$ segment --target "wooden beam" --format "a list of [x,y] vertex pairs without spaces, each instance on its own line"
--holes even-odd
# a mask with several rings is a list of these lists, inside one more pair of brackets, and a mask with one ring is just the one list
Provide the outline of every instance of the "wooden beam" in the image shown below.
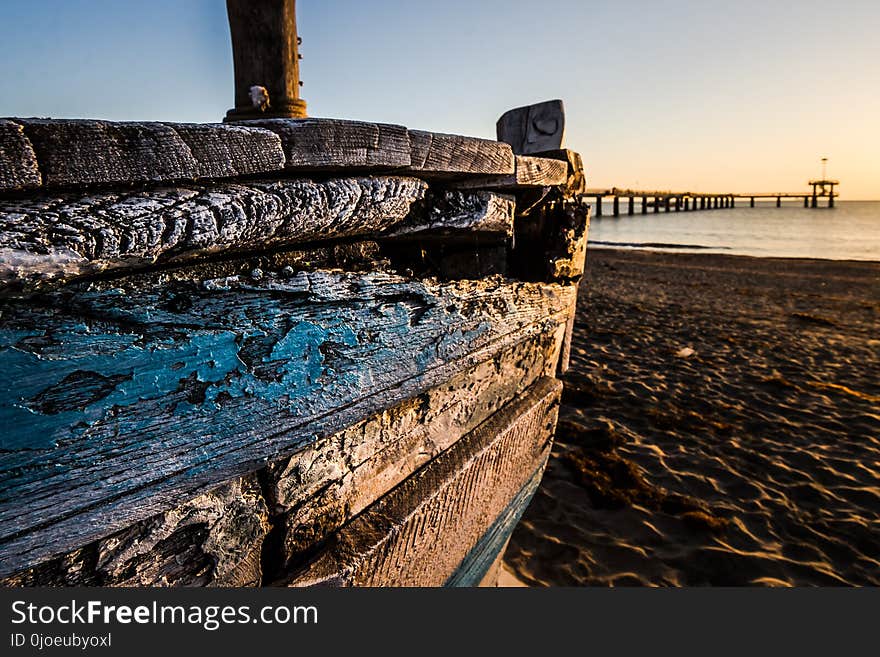
[[586,190],[586,177],[582,159],[580,154],[574,151],[567,149],[554,149],[556,150],[544,151],[535,154],[536,157],[558,159],[566,162],[568,166],[567,179],[563,192],[565,196],[573,197],[583,194]]
[[0,319],[0,368],[11,374],[0,387],[0,419],[5,427],[0,467],[5,497],[17,502],[0,509],[0,576],[15,572],[180,504],[224,482],[259,468],[267,458],[284,457],[316,440],[421,393],[529,338],[565,324],[576,299],[575,286],[513,282],[494,279],[441,283],[413,280],[386,273],[255,271],[248,276],[207,278],[181,270],[172,275],[158,273],[68,287],[57,293],[8,305]]
[[510,401],[517,398],[543,374],[551,375],[555,368],[562,337],[558,329],[513,346],[501,353],[495,361],[483,363],[454,377],[443,385],[378,414],[326,439],[320,440],[290,458],[270,467],[267,478],[274,513],[284,517],[280,575],[338,529],[462,438]]
[[566,185],[568,178],[568,163],[559,159],[516,155],[515,160],[515,174],[469,178],[452,184],[452,188],[461,189],[481,189],[507,191],[513,191],[519,189],[541,187],[552,187]]
[[[81,585],[128,586],[253,586],[283,576],[307,551],[531,386],[539,378],[554,373],[563,332],[548,327],[548,331],[503,350],[493,359],[470,368],[418,396],[406,400],[304,448],[291,457],[274,460],[257,472],[233,479],[181,505],[43,563],[0,580],[2,586],[62,586]],[[264,549],[264,541],[270,530],[280,538]],[[88,559],[89,554],[100,554],[100,559]]]
[[280,138],[270,131],[257,128],[225,124],[166,124],[176,132],[188,147],[196,163],[196,177],[200,179],[221,179],[277,171],[284,168],[285,160]]
[[233,479],[174,508],[131,525],[122,530],[35,566],[0,579],[0,587],[60,586],[227,586],[231,587],[260,586],[262,579],[262,548],[269,529],[269,516],[257,474],[250,474]]
[[22,126],[35,151],[44,186],[63,186],[116,183],[134,183],[194,179],[198,177],[199,166],[188,146],[173,128],[161,123],[117,123],[87,120],[15,119]]
[[299,95],[300,79],[295,0],[278,0],[255,2],[251,0],[226,0],[232,43],[235,85],[235,107],[227,113],[226,120],[265,117],[302,118],[306,116],[306,103]]
[[33,147],[25,135],[21,125],[8,120],[0,119],[0,192],[17,191],[39,187],[41,183],[41,177]]
[[334,119],[311,119],[266,119],[242,121],[241,125],[259,127],[272,131],[280,137],[286,158],[285,169],[292,171],[313,171],[370,170],[384,171],[406,167],[411,164],[409,134],[403,126]]
[[377,586],[437,586],[445,584],[455,573],[513,499],[545,466],[555,422],[561,383],[554,379],[543,379],[519,400],[511,404],[435,459],[339,531],[330,545],[290,585]]
[[411,150],[411,165],[406,170],[421,177],[453,178],[478,174],[501,175],[511,175],[515,173],[515,168],[513,152],[508,144],[495,141],[457,135],[410,130],[409,135]]
[[496,129],[498,140],[510,144],[516,154],[520,155],[535,154],[545,151],[561,149],[563,144],[565,121],[563,102],[557,99],[510,110],[504,113],[497,122]]
[[419,206],[402,222],[391,227],[383,236],[393,238],[438,238],[446,240],[458,237],[468,238],[479,237],[495,241],[504,241],[513,236],[513,226],[515,202],[513,197],[480,190],[471,192],[448,190],[430,194],[426,203]]
[[[232,127],[221,124],[124,123],[88,120],[15,119],[10,122],[20,127],[32,147],[43,186],[52,187],[126,185],[228,177],[281,170],[284,162],[280,139],[263,129]],[[36,184],[32,158],[25,157],[19,161],[20,172],[13,177],[24,178]]]
[[405,219],[413,202],[423,198],[427,185],[421,180],[401,177],[337,178],[318,182],[305,179],[181,186],[139,191],[97,193],[85,196],[73,193],[18,200],[0,200],[0,288],[14,291],[115,268],[138,267],[157,262],[179,261],[209,253],[271,247],[325,239],[376,234]]

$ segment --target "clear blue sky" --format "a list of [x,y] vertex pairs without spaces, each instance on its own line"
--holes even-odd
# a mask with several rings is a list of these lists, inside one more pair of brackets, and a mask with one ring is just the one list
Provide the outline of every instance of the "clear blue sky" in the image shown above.
[[[717,191],[800,190],[808,177],[818,175],[821,155],[830,157],[829,174],[841,178],[843,198],[880,198],[880,0],[828,2],[764,0],[714,1],[446,0],[442,2],[391,0],[299,0],[298,19],[302,41],[304,93],[310,114],[400,123],[412,127],[493,137],[496,117],[511,107],[556,97],[566,100],[569,146],[583,153],[592,186],[617,185]],[[223,0],[151,0],[0,0],[0,115],[207,121],[221,120],[233,97],[231,50]]]

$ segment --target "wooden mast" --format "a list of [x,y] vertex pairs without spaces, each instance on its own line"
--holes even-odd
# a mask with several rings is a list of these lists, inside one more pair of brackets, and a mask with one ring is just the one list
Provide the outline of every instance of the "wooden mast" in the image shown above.
[[227,0],[227,10],[232,40],[235,84],[235,107],[227,112],[225,121],[264,118],[306,118],[306,102],[299,97],[299,40],[296,29],[295,0]]

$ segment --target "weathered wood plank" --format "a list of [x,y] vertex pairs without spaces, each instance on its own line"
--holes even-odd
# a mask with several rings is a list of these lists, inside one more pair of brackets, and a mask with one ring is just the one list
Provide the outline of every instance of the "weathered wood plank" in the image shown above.
[[86,120],[14,118],[22,126],[35,151],[44,186],[65,186],[116,183],[129,184],[151,182],[194,179],[198,177],[199,166],[188,146],[172,127],[159,123],[117,122]]
[[402,238],[418,238],[433,237],[446,239],[450,237],[470,237],[477,236],[491,240],[506,240],[513,236],[515,201],[513,197],[486,191],[465,192],[448,190],[429,194],[426,202],[417,208],[402,222],[393,226],[385,232],[385,237]]
[[310,240],[357,236],[379,232],[404,219],[413,202],[423,197],[427,184],[414,178],[391,177],[331,179],[319,182],[308,180],[286,180],[180,186],[138,191],[48,195],[30,199],[0,199],[0,287],[15,291],[53,281],[106,270],[185,258],[212,252],[294,244]]
[[[309,446],[289,458],[278,459],[255,473],[237,478],[175,508],[139,522],[124,530],[0,580],[0,586],[59,586],[90,585],[118,586],[205,585],[247,586],[259,584],[264,576],[261,561],[285,572],[289,561],[320,541],[527,388],[540,377],[552,375],[558,356],[562,334],[559,328],[507,348],[491,360],[469,368],[443,384],[389,408]],[[260,550],[270,527],[285,534],[277,549]],[[268,493],[273,513],[268,514],[262,488]]]
[[438,586],[447,582],[509,504],[545,465],[555,425],[561,382],[547,378],[538,382],[520,399],[512,402],[373,505],[335,534],[332,543],[290,584],[305,586],[318,584],[342,586]]
[[275,133],[261,128],[226,124],[188,124],[176,123],[167,125],[177,133],[189,148],[196,163],[196,174],[198,178],[225,178],[277,171],[284,168],[285,158],[280,139]]
[[513,154],[508,144],[490,140],[464,136],[413,130],[409,130],[412,163],[408,170],[419,176],[435,178],[455,178],[477,174],[513,174],[515,169]]
[[273,512],[285,528],[281,561],[285,570],[296,559],[458,440],[541,377],[554,375],[564,331],[559,327],[502,350],[495,358],[461,372],[444,384],[309,446],[289,459],[270,466],[268,480]]
[[334,119],[265,119],[236,122],[237,125],[256,126],[272,131],[280,137],[286,158],[285,169],[295,171],[336,171],[341,169],[385,171],[409,166],[411,162],[409,138],[406,130],[403,126]]
[[574,287],[489,280],[434,283],[380,273],[356,274],[320,272],[261,272],[247,280],[240,278],[164,282],[164,273],[70,287],[48,296],[6,305],[0,319],[0,365],[9,375],[0,386],[0,420],[5,428],[0,445],[0,574],[11,573],[168,509],[231,478],[256,469],[268,457],[280,457],[451,378],[455,374],[494,357],[501,349],[563,325],[575,301]]
[[561,185],[565,183],[567,175],[567,164],[554,159],[529,156],[515,156],[516,168],[515,179],[518,186],[533,186],[537,187]]
[[563,102],[557,99],[509,110],[500,117],[496,125],[497,136],[498,140],[510,144],[515,154],[522,155],[532,154],[562,148],[565,122]]
[[262,582],[261,549],[269,529],[267,508],[256,475],[250,474],[230,481],[175,508],[134,524],[121,531],[71,552],[0,580],[0,586],[257,586]]
[[452,183],[451,186],[456,189],[480,189],[510,191],[526,188],[559,186],[566,184],[568,167],[567,163],[554,158],[542,158],[516,155],[515,160],[516,170],[514,174],[501,176],[490,176],[471,178]]
[[[0,121],[0,144],[8,141],[2,136],[20,132],[25,144],[24,156],[16,166],[16,177],[25,176],[30,183],[16,187],[2,182],[6,176],[0,175],[0,191],[36,186],[59,187],[106,185],[131,185],[149,182],[171,182],[209,178],[224,178],[281,170],[285,161],[280,140],[274,133],[260,128],[219,124],[186,124],[143,122],[114,122],[91,120],[70,120],[14,118]],[[0,170],[6,158],[0,157]]]
[[539,469],[518,493],[509,501],[507,506],[492,524],[444,584],[447,587],[497,587],[502,566],[504,553],[511,536],[539,486],[543,475],[543,469]]
[[15,191],[39,187],[41,183],[41,178],[33,148],[20,125],[8,120],[0,119],[0,192]]
[[586,175],[582,159],[580,154],[574,151],[567,149],[556,149],[558,150],[544,151],[535,154],[546,159],[557,159],[566,162],[568,167],[567,178],[563,191],[566,196],[573,197],[582,194],[586,191]]

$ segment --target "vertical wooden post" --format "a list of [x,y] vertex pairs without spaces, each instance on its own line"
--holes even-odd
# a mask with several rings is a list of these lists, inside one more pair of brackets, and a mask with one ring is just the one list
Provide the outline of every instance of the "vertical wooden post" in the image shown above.
[[601,216],[602,214],[602,196],[597,194],[596,198],[596,202],[595,215],[597,216]]
[[731,208],[735,208],[735,197],[731,195],[730,198],[730,206]]
[[809,206],[809,198],[808,196],[804,196],[804,208],[808,208]]
[[654,212],[655,214],[660,212],[660,197],[655,197],[654,200]]
[[628,215],[633,215],[634,213],[634,197],[629,195],[628,200]]
[[665,197],[665,212],[670,212],[671,208],[671,198],[669,197]]
[[235,85],[235,107],[227,112],[225,121],[261,118],[302,118],[306,116],[306,102],[299,97],[299,40],[296,29],[295,0],[227,0],[227,10],[232,41]]
[[619,197],[615,194],[613,197],[613,216],[618,217],[620,213],[619,210]]
[[811,207],[813,208],[817,208],[818,206],[817,191],[817,185],[813,183],[812,188],[812,200]]
[[830,188],[828,205],[829,209],[834,207],[834,185],[832,184],[831,183]]
[[755,199],[754,197],[750,197],[750,207],[753,208],[755,207]]
[[781,196],[777,196],[776,199],[776,207],[779,208],[781,207]]

